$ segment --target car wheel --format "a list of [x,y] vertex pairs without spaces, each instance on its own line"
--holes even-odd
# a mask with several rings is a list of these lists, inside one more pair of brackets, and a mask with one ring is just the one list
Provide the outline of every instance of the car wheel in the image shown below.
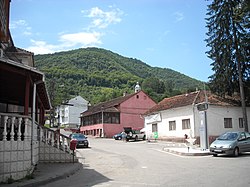
[[235,157],[239,156],[239,148],[237,146],[234,150],[233,154]]
[[215,157],[219,156],[217,154],[213,154],[214,158]]
[[135,141],[139,140],[138,139],[138,136],[135,136]]
[[143,140],[147,139],[146,138],[145,134],[143,137]]
[[118,136],[118,140],[121,140],[123,138],[119,137]]

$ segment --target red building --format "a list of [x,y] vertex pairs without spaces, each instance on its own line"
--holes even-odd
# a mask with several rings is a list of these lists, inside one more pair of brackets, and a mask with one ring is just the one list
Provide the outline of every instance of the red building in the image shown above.
[[144,126],[144,119],[141,115],[156,104],[147,94],[140,90],[136,90],[136,92],[132,94],[127,95],[105,102],[99,104],[89,108],[86,112],[81,113],[81,123],[80,132],[87,135],[91,135],[101,137],[112,137],[119,132],[123,131],[123,127],[131,127],[134,129],[142,129]]

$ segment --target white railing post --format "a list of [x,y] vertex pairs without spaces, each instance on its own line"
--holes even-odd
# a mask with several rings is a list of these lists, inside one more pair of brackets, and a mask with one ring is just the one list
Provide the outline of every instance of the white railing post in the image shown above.
[[20,141],[21,139],[21,129],[22,119],[20,116],[18,119],[18,127],[17,140]]
[[11,125],[10,123],[11,127],[10,138],[11,141],[14,141],[14,136],[15,132],[14,131],[15,121],[15,117],[12,117],[11,120]]
[[24,133],[24,139],[27,140],[28,138],[28,127],[29,129],[28,124],[28,118],[25,118],[24,121],[25,125],[24,123],[25,128]]
[[4,116],[4,127],[3,136],[3,140],[6,141],[7,139],[7,126],[8,116]]

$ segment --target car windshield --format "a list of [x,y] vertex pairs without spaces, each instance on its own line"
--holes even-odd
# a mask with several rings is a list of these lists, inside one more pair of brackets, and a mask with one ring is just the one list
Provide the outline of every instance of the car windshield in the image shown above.
[[238,133],[228,132],[223,134],[217,139],[220,140],[234,140],[238,137]]
[[87,138],[82,134],[73,134],[72,137],[73,139],[77,139],[80,138],[82,139]]

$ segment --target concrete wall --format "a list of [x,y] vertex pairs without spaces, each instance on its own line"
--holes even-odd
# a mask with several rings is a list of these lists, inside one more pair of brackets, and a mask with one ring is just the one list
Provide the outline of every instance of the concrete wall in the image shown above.
[[49,162],[53,163],[58,162],[73,162],[73,154],[71,154],[57,148],[47,144],[44,142],[40,142],[39,151],[39,162]]

